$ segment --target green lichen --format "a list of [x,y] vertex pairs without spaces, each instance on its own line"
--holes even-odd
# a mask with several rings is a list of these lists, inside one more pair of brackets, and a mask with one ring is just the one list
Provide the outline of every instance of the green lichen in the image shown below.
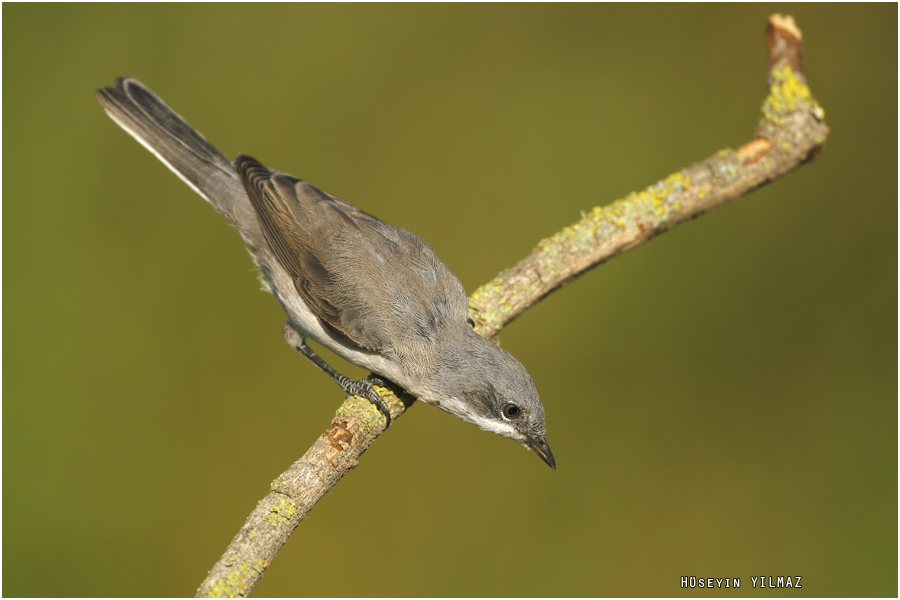
[[820,120],[824,119],[824,111],[812,96],[809,88],[793,70],[790,65],[785,64],[772,70],[772,82],[768,95],[764,101],[762,107],[763,119],[780,126],[784,123],[784,117],[791,112],[798,110],[812,110],[815,117]]
[[278,527],[296,513],[296,503],[288,497],[280,496],[275,502],[269,512],[264,518],[267,521],[274,527]]
[[[585,254],[595,251],[599,243],[613,239],[626,230],[655,228],[671,219],[674,214],[683,210],[682,199],[691,182],[684,172],[677,172],[642,191],[633,193],[608,205],[594,208],[582,216],[580,220],[550,237],[538,242],[533,257],[537,264],[533,272],[541,279],[540,283],[550,283],[568,268],[570,255]],[[508,313],[515,309],[509,298],[527,296],[538,287],[538,282],[533,277],[520,277],[515,279],[517,285],[511,285],[502,277],[498,277],[478,289],[470,298],[473,319],[476,323],[476,330],[483,335],[490,333],[495,326],[506,322]]]
[[710,190],[709,189],[705,187],[701,187],[697,192],[697,198],[701,200],[707,196],[710,192]]
[[506,316],[513,311],[514,307],[509,298],[525,296],[534,291],[536,287],[535,283],[528,278],[516,278],[517,285],[510,285],[501,275],[486,284],[480,287],[469,298],[470,316],[475,324],[475,331],[483,336],[489,335],[497,325],[507,322]]
[[[384,422],[385,418],[378,408],[368,399],[361,396],[354,395],[348,397],[336,411],[336,417],[347,419],[359,415],[360,421],[363,426],[370,428]],[[388,389],[377,386],[373,386],[382,398],[390,396],[392,392]]]
[[268,566],[268,562],[262,559],[255,559],[252,564],[244,561],[235,566],[234,566],[234,555],[227,564],[228,570],[225,576],[219,579],[209,591],[206,596],[222,598],[245,597],[251,592],[256,580],[262,575]]
[[486,284],[485,284],[480,287],[471,295],[469,300],[471,305],[481,305],[492,296],[501,292],[503,287],[504,277],[498,276]]
[[479,331],[479,326],[483,323],[494,324],[502,322],[504,314],[510,310],[511,306],[505,296],[500,297],[498,302],[492,300],[503,292],[504,277],[499,276],[480,287],[470,296],[469,305],[475,308],[470,315],[476,324],[476,331],[483,335],[484,331]]
[[[651,227],[656,227],[682,209],[681,198],[692,182],[682,171],[671,175],[640,192],[634,192],[623,198],[605,206],[594,207],[586,217],[574,225],[565,229],[554,237],[557,242],[567,240],[569,250],[575,252],[585,250],[594,245],[593,237],[611,237],[619,231],[636,227],[645,224]],[[591,238],[590,247],[584,242],[589,234]]]
[[257,574],[262,575],[269,565],[267,561],[263,560],[264,559],[256,558],[251,566],[251,567]]
[[635,192],[608,205],[595,207],[582,216],[580,220],[538,243],[531,259],[537,264],[529,271],[539,277],[515,277],[514,284],[500,276],[476,290],[470,298],[471,314],[476,324],[476,331],[483,335],[492,333],[495,327],[507,321],[507,315],[516,309],[510,298],[527,297],[543,284],[551,283],[570,268],[572,255],[593,253],[600,243],[614,239],[624,232],[636,229],[655,229],[683,210],[682,200],[691,184],[690,178],[683,172],[677,172],[640,192]]
[[620,231],[636,227],[639,223],[655,227],[682,210],[682,197],[690,185],[690,179],[682,172],[677,172],[640,192],[633,192],[624,198],[602,207],[595,207],[578,222],[565,228],[553,236],[538,243],[538,250],[547,255],[552,255],[558,252],[578,253],[592,250],[595,246],[598,238],[610,238]]

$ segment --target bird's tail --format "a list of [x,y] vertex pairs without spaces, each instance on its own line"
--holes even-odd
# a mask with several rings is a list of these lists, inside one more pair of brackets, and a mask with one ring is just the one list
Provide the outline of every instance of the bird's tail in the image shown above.
[[110,117],[172,170],[193,189],[207,200],[222,214],[234,221],[249,203],[242,185],[230,161],[201,135],[151,91],[135,79],[118,77],[115,87],[107,87],[97,90],[98,99]]

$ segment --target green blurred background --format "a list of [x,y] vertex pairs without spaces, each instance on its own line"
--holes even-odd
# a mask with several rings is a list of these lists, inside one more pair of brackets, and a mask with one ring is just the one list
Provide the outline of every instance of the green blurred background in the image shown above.
[[[238,234],[220,216],[104,115],[93,92],[123,74],[140,78],[232,158],[240,150],[296,175],[428,240],[470,292],[592,206],[609,202],[718,151],[750,140],[766,90],[765,18],[774,11],[794,14],[804,34],[806,74],[833,130],[819,161],[604,265],[536,306],[503,333],[503,344],[530,369],[544,400],[557,473],[517,445],[419,403],[381,439],[299,527],[257,588],[256,595],[423,596],[767,595],[751,587],[750,576],[803,576],[798,596],[897,596],[897,7],[893,5],[563,6],[529,5],[4,5],[3,9],[4,225],[3,594],[9,596],[191,595],[273,479],[324,430],[342,398],[336,386],[282,342],[282,310],[260,288]],[[742,578],[741,590],[681,590],[682,576]]]

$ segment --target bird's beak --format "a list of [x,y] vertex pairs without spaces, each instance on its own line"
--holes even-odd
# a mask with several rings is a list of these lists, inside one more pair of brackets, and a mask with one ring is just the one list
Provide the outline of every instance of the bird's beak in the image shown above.
[[552,469],[556,470],[556,465],[555,460],[549,446],[543,437],[535,435],[526,435],[525,441],[525,445],[535,451]]

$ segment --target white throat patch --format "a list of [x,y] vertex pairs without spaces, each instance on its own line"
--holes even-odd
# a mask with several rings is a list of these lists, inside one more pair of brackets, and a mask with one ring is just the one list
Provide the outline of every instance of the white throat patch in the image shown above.
[[454,397],[452,398],[442,398],[437,402],[432,402],[438,407],[468,422],[473,424],[486,431],[516,440],[521,442],[522,436],[511,424],[504,421],[500,421],[486,418],[475,414],[468,410],[464,403]]

